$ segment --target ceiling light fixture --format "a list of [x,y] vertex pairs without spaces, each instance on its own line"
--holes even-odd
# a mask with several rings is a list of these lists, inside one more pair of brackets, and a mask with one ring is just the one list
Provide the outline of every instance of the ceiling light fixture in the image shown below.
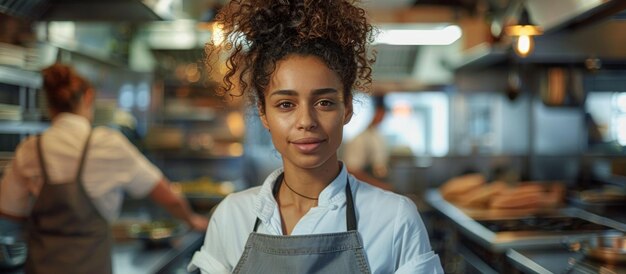
[[375,39],[374,44],[405,45],[449,45],[461,38],[462,34],[461,28],[455,25],[446,25],[448,26],[429,29],[386,29],[382,27]]
[[534,49],[534,41],[533,36],[540,35],[543,33],[542,29],[538,26],[531,24],[529,18],[528,12],[524,9],[517,25],[513,25],[505,28],[505,33],[510,36],[514,37],[513,47],[516,54],[523,58],[527,57]]

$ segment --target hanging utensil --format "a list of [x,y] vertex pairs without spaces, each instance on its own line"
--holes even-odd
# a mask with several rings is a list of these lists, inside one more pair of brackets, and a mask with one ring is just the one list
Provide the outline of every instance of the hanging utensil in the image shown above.
[[509,99],[509,100],[513,101],[519,96],[521,88],[521,80],[520,78],[518,69],[511,69],[509,72],[506,91],[506,94]]

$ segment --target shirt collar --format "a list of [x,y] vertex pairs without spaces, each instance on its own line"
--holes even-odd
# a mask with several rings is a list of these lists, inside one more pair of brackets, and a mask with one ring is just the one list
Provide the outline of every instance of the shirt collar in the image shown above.
[[91,127],[90,121],[86,118],[82,116],[72,113],[64,112],[60,113],[53,119],[52,124],[55,127],[66,128],[75,130],[79,130],[88,131]]
[[[269,174],[256,197],[256,214],[263,222],[267,222],[272,217],[277,207],[277,203],[272,192],[273,187],[278,176],[284,172],[282,167]],[[336,178],[325,188],[322,191],[319,196],[318,207],[327,207],[338,208],[346,202],[345,188],[347,183],[348,173],[344,164],[342,163],[340,172]]]

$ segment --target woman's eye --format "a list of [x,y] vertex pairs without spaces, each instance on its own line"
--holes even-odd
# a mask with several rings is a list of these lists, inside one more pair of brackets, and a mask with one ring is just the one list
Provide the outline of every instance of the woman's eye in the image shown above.
[[323,100],[318,103],[318,104],[323,107],[330,107],[334,105],[334,102],[327,100]]
[[280,108],[284,108],[284,109],[293,107],[293,104],[290,102],[280,102],[277,106]]

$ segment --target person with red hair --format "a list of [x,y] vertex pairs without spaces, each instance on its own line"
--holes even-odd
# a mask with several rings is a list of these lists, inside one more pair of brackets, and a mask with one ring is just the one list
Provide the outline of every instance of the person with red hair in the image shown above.
[[170,190],[168,182],[159,169],[152,164],[118,131],[104,127],[92,128],[95,89],[69,66],[61,64],[55,64],[43,70],[43,84],[52,120],[51,126],[42,135],[29,137],[19,144],[15,152],[15,157],[7,167],[0,183],[0,213],[3,217],[27,223],[27,256],[25,268],[26,273],[112,273],[110,223],[119,216],[124,192],[136,197],[148,196],[164,207],[175,217],[185,221],[194,230],[205,230],[209,221],[205,217],[194,213],[184,199]]

